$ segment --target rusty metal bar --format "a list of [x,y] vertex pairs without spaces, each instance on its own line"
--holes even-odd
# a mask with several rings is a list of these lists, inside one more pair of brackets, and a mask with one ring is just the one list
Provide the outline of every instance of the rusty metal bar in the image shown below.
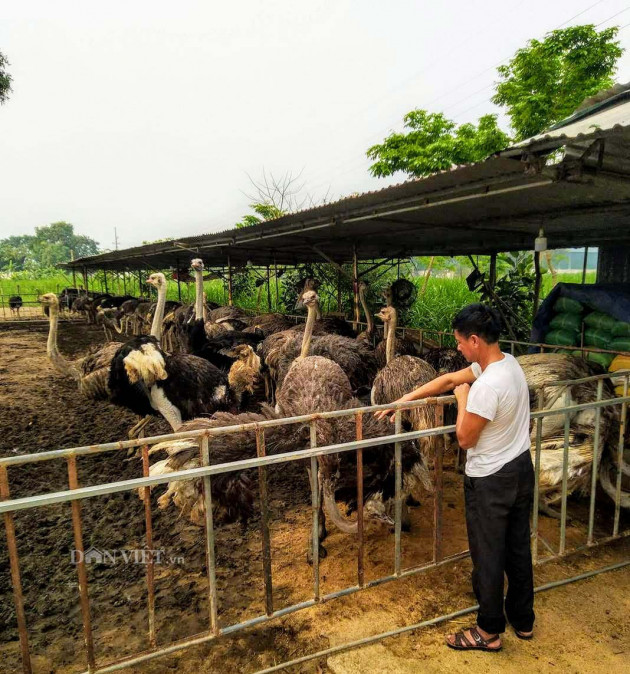
[[[627,414],[627,404],[623,404],[621,411],[621,417],[619,430],[619,434],[617,458],[617,475],[615,497],[615,509],[613,531],[613,536],[617,535],[619,530],[621,501],[622,481],[624,461],[624,449],[625,433]],[[624,379],[624,387],[623,396],[628,397],[628,376],[626,375]]]
[[[541,458],[542,430],[543,416],[536,418],[535,463],[535,471],[534,498],[532,520],[532,560],[535,565],[538,559],[538,536],[539,503],[540,498],[539,487],[540,466]],[[541,388],[537,393],[537,409],[542,411],[544,403],[544,395]]]
[[[433,562],[440,562],[443,554],[442,547],[443,496],[443,443],[438,436],[434,436],[434,511]],[[443,405],[438,402],[435,406],[435,426],[442,426],[444,413]]]
[[[593,541],[596,493],[597,489],[597,482],[599,462],[600,429],[601,421],[601,408],[597,407],[595,415],[595,424],[594,441],[592,465],[591,488],[589,510],[589,518],[587,540],[587,545],[592,545]],[[602,401],[604,379],[600,379],[597,384],[597,402]]]
[[[149,642],[152,647],[156,647],[155,612],[155,567],[153,537],[151,503],[151,490],[148,486],[143,488],[143,495],[145,518],[147,557],[147,566],[146,570],[148,601],[148,606]],[[149,476],[149,449],[147,444],[142,447],[142,461],[143,477]],[[140,433],[144,433],[143,429]]]
[[[563,463],[562,482],[561,518],[560,527],[560,533],[559,554],[564,556],[566,545],[566,531],[567,509],[568,487],[569,451],[570,417],[568,412],[565,413],[564,428]],[[565,407],[568,407],[571,399],[571,392],[568,388],[565,394]]]
[[[359,586],[363,587],[365,583],[364,568],[364,484],[363,461],[363,449],[358,449],[356,454],[357,474],[357,533],[358,539],[357,562],[357,581]],[[363,414],[356,411],[355,416],[356,440],[359,441],[363,439]]]
[[[399,576],[401,572],[401,535],[402,513],[402,453],[400,441],[395,443],[395,575]],[[395,435],[401,434],[401,410],[397,410],[395,414]]]
[[[203,479],[203,491],[205,518],[207,574],[208,578],[208,601],[210,630],[215,635],[219,635],[220,631],[218,619],[218,604],[216,578],[215,539],[213,523],[212,493],[211,486],[211,477],[206,475]],[[204,436],[201,441],[201,453],[202,465],[206,466],[210,466],[209,453],[209,441],[207,436]]]
[[[261,516],[262,551],[263,561],[263,570],[265,590],[265,601],[266,613],[269,617],[273,612],[273,594],[271,560],[271,547],[269,525],[268,498],[266,476],[266,467],[262,465],[258,467]],[[256,442],[257,456],[261,458],[266,456],[264,429],[260,428],[256,430]]]
[[[84,638],[87,656],[88,668],[90,672],[96,668],[89,602],[87,573],[84,554],[81,514],[81,505],[79,501],[73,501],[71,505],[75,549],[77,553],[77,569]],[[79,488],[77,472],[76,457],[68,457],[67,462],[69,486],[71,490]]]
[[[312,456],[310,462],[311,493],[312,501],[312,541],[311,539],[312,551],[313,581],[314,590],[313,591],[315,601],[319,601],[320,595],[319,543],[319,527],[320,501],[322,496],[319,492],[319,464],[316,456]],[[310,421],[310,444],[311,448],[317,448],[316,424],[316,420]]]
[[[24,608],[24,604],[19,565],[19,559],[13,514],[5,511],[4,516],[7,544],[9,554],[10,568],[20,645],[22,664],[24,674],[32,674],[32,669],[28,639],[28,634]],[[10,499],[10,493],[7,468],[0,466],[0,500],[6,500]]]

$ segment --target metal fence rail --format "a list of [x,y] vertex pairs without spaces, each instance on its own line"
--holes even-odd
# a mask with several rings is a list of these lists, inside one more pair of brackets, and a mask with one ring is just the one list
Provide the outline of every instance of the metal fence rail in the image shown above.
[[[463,559],[469,555],[467,549],[445,557],[442,550],[443,446],[436,442],[433,460],[434,501],[433,506],[433,546],[431,562],[403,569],[401,562],[402,480],[401,443],[413,439],[437,437],[455,430],[453,425],[443,426],[443,407],[455,403],[453,395],[412,402],[333,411],[290,418],[66,449],[0,459],[0,511],[4,519],[23,669],[27,674],[32,671],[13,513],[52,504],[71,503],[75,548],[83,551],[81,504],[82,499],[139,489],[144,493],[146,544],[148,555],[147,574],[149,650],[117,661],[99,662],[95,653],[90,614],[88,581],[84,558],[80,554],[77,566],[87,672],[99,674],[119,670],[258,625],[312,606]],[[203,484],[208,587],[208,624],[205,632],[159,647],[155,619],[154,566],[151,509],[149,490],[151,486],[187,479],[201,479]],[[229,626],[221,624],[216,579],[215,529],[212,510],[212,478],[218,475],[258,468],[261,521],[265,614]],[[621,406],[619,438],[616,455],[617,465],[622,468],[630,370],[614,373],[614,377],[624,376],[624,397],[603,399],[603,380],[607,375],[586,378],[578,381],[597,381],[597,399],[593,402],[546,410],[538,409],[530,412],[536,426],[535,459],[536,478],[533,517],[532,550],[535,562],[539,564],[569,554],[566,545],[569,421],[572,414],[585,409],[594,409],[598,422],[603,407]],[[280,609],[274,609],[274,590],[272,572],[266,471],[268,466],[309,459],[312,503],[313,589],[311,599]],[[319,580],[318,529],[319,496],[318,489],[318,457],[345,452],[356,452],[358,517],[358,540],[356,584],[337,591],[321,595]],[[363,449],[391,444],[395,446],[395,506],[394,567],[391,574],[366,582],[363,563],[364,546],[363,507]],[[554,415],[565,415],[560,542],[557,551],[539,534],[538,519],[542,419]],[[140,447],[142,452],[143,477],[106,484],[80,486],[76,477],[79,457]],[[8,469],[16,466],[61,459],[67,462],[68,490],[11,499]],[[199,439],[202,466],[149,477],[148,446],[178,438]],[[256,457],[229,463],[210,465],[209,437],[248,431],[256,433]],[[275,425],[310,424],[310,448],[289,453],[266,455],[265,431]],[[351,416],[355,419],[356,441],[317,447],[315,430],[318,420]],[[611,535],[597,541],[594,534],[595,489],[591,487],[587,547],[629,536],[630,531],[620,531],[621,469],[616,484],[615,514]],[[363,415],[390,408],[396,408],[394,434],[363,440]],[[431,429],[401,432],[401,414],[403,410],[423,406],[435,407],[437,425]],[[600,439],[599,432],[595,439],[591,486],[596,486]],[[550,553],[542,559],[537,553],[539,540]]]

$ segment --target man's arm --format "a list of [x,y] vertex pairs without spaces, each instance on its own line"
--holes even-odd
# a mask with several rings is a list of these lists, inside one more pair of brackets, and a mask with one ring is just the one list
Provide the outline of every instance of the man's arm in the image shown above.
[[[453,373],[448,373],[440,376],[394,401],[395,403],[408,402],[429,397],[433,397],[454,389],[461,384],[472,384],[476,378],[471,367],[468,367]],[[395,410],[391,409],[382,410],[374,413],[377,420],[391,415],[390,421],[393,423]]]
[[461,384],[455,388],[454,393],[458,406],[458,411],[456,425],[456,435],[460,448],[464,450],[470,449],[475,447],[479,439],[481,433],[489,420],[477,414],[467,411],[466,409],[470,387],[468,384]]

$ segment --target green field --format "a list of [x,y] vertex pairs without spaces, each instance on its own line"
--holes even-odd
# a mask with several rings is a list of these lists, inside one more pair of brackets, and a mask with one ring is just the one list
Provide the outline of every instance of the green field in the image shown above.
[[[405,324],[411,327],[420,327],[430,330],[449,330],[452,318],[462,306],[478,300],[477,294],[469,291],[464,278],[447,278],[431,276],[424,297],[418,293],[418,298],[414,305],[405,315]],[[65,287],[73,285],[72,275],[59,274],[37,279],[0,279],[0,303],[7,304],[9,295],[20,294],[26,303],[36,302],[36,295],[48,292],[58,292]],[[220,304],[227,304],[227,292],[222,280],[215,280],[204,283],[207,299]],[[121,280],[108,279],[108,291],[118,294],[128,293],[134,295],[138,293],[137,278],[128,277],[124,287]],[[256,310],[258,302],[258,290],[235,297],[236,303],[244,308]],[[194,283],[180,285],[182,302],[192,302],[194,298]],[[558,273],[558,281],[568,283],[581,283],[581,273],[562,274]],[[544,274],[541,295],[542,300],[553,288],[551,274]],[[105,291],[104,278],[98,276],[90,279],[90,290]],[[169,279],[167,295],[168,299],[177,300],[179,296],[177,283]],[[268,311],[266,286],[264,284],[260,293],[260,312]],[[595,272],[588,272],[586,283],[595,283]],[[423,277],[412,278],[419,290],[423,284]],[[275,288],[272,284],[272,302],[271,311],[275,309]],[[82,283],[82,278],[77,277],[77,284]],[[282,279],[278,284],[282,294]]]

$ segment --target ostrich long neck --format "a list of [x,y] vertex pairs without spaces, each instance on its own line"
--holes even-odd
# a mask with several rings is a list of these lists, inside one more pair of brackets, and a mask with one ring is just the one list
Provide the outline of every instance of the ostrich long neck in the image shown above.
[[300,355],[301,358],[307,357],[309,354],[312,335],[315,321],[317,317],[318,309],[318,303],[316,302],[307,307],[308,315],[303,337],[302,347]]
[[162,283],[158,285],[158,298],[150,334],[160,340],[162,335],[162,325],[163,321],[166,297],[166,283]]
[[365,290],[363,286],[359,286],[359,296],[362,307],[366,318],[367,326],[366,333],[371,337],[374,331],[374,323],[371,315],[369,311],[365,297]]
[[196,290],[195,309],[195,319],[198,320],[204,318],[203,313],[204,304],[203,299],[203,270],[195,269],[195,286]]
[[389,363],[394,357],[395,349],[397,318],[396,312],[392,306],[391,319],[388,323],[387,333],[386,350],[386,362]]
[[49,306],[49,334],[47,344],[47,355],[52,365],[62,374],[70,376],[77,381],[80,381],[80,374],[76,367],[64,359],[58,351],[57,342],[58,316],[58,306],[52,305]]

